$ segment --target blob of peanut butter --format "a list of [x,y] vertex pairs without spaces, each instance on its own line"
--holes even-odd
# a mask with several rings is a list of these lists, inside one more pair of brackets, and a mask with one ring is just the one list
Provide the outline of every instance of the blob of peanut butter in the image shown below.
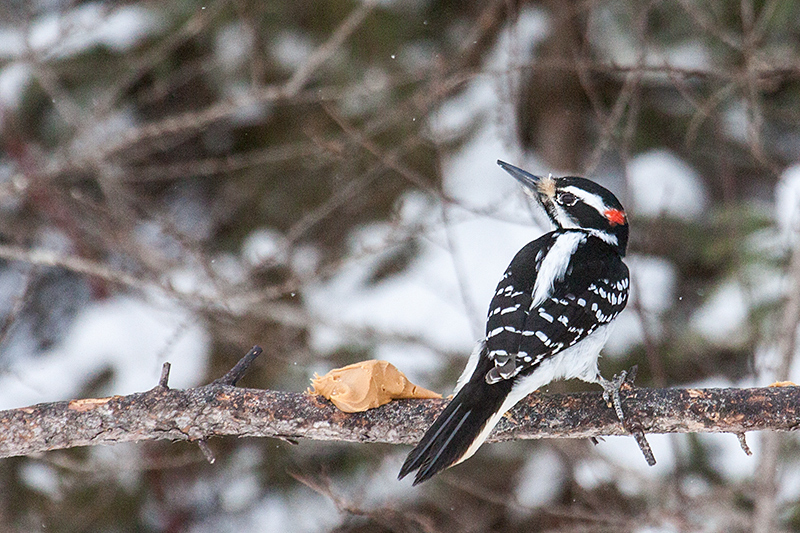
[[323,376],[315,375],[308,393],[321,395],[328,399],[339,409],[345,412],[359,412],[385,404],[394,399],[423,398],[441,398],[441,395],[413,384],[409,381],[405,375],[389,362],[378,360],[368,360],[332,370]]

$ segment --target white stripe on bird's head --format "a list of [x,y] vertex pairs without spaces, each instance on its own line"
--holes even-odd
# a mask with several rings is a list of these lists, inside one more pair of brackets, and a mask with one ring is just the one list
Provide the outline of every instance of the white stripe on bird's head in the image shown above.
[[609,208],[600,196],[587,191],[578,187],[572,186],[571,185],[563,188],[562,190],[570,193],[577,197],[579,200],[597,210],[599,214],[605,218],[605,213]]

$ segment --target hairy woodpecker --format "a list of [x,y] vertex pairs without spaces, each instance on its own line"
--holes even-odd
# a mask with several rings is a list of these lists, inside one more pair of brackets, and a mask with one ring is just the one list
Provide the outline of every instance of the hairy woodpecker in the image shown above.
[[457,383],[452,400],[408,456],[399,474],[400,479],[416,470],[415,485],[472,456],[485,440],[504,413],[527,395],[556,379],[577,378],[603,386],[606,402],[613,396],[617,414],[621,419],[618,391],[625,374],[611,382],[600,377],[597,365],[599,354],[609,335],[611,324],[628,302],[629,272],[623,261],[628,239],[628,223],[623,207],[611,192],[590,180],[579,177],[539,177],[499,160],[499,165],[523,185],[526,192],[543,207],[556,229],[529,243],[516,254],[498,285],[489,308],[485,337],[476,348]]

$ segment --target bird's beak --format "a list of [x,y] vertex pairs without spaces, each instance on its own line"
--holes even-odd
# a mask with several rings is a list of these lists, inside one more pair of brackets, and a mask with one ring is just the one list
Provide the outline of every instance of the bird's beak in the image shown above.
[[551,201],[556,191],[556,185],[552,175],[547,177],[537,176],[530,173],[517,167],[500,160],[497,160],[498,165],[526,187],[526,191],[533,197],[543,203],[547,203]]
[[542,178],[503,161],[498,159],[497,164],[521,183],[532,190],[537,191],[540,182]]

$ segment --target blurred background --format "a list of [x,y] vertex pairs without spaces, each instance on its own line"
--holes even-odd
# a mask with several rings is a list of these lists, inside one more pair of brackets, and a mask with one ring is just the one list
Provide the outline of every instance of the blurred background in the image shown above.
[[[640,387],[761,387],[781,378],[800,381],[796,336],[800,310],[800,254],[795,253],[800,177],[800,4],[775,0],[704,2],[693,0],[539,2],[415,0],[285,2],[255,0],[86,2],[61,0],[13,0],[0,3],[0,410],[57,400],[136,392],[155,386],[163,361],[172,362],[172,387],[201,385],[222,375],[255,343],[266,350],[240,385],[302,392],[314,373],[370,358],[389,360],[422,386],[449,394],[482,328],[492,291],[515,252],[549,228],[496,160],[503,159],[533,172],[587,175],[614,191],[625,205],[632,225],[629,255],[633,293],[600,362],[606,377],[638,363]],[[408,447],[246,439],[211,440],[217,463],[209,465],[195,445],[163,442],[69,450],[0,461],[0,527],[3,531],[314,532],[630,531],[635,532],[786,531],[800,529],[800,441],[795,435],[747,434],[754,456],[746,457],[734,435],[650,435],[658,464],[651,469],[628,436],[599,442],[554,440],[487,445],[472,459],[417,488],[395,479]],[[549,391],[588,390],[592,385],[571,382],[550,384]]]

